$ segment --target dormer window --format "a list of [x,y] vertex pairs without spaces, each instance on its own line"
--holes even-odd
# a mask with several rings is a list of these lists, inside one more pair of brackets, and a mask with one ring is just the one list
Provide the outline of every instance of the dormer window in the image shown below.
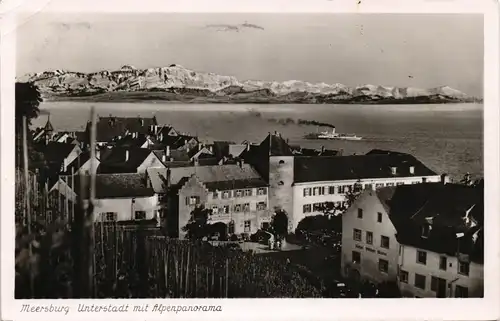
[[396,175],[397,173],[397,167],[391,167],[391,173],[392,175]]
[[431,225],[429,224],[424,224],[422,227],[422,235],[421,233],[422,238],[428,238],[431,230]]
[[410,166],[409,169],[410,174],[415,174],[415,167],[414,166]]

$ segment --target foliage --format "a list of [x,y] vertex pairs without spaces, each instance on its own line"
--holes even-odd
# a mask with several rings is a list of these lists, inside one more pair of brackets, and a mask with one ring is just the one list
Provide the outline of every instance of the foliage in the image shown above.
[[288,229],[288,217],[287,213],[283,210],[277,210],[271,221],[271,227],[274,235],[275,234],[277,238],[277,239],[281,239],[285,237],[287,235]]
[[378,285],[378,297],[387,298],[401,298],[402,296],[399,288],[397,283],[388,281],[389,282],[384,282]]
[[183,231],[187,233],[186,237],[191,240],[201,240],[209,234],[209,228],[207,223],[209,214],[211,213],[210,209],[206,208],[203,206],[196,206],[190,214],[190,219],[187,224],[187,225],[182,228]]
[[[15,138],[16,154],[16,166],[21,167],[23,163],[22,158],[23,134],[23,116],[26,116],[28,128],[31,124],[31,121],[40,114],[39,106],[42,101],[40,92],[37,86],[32,83],[21,83],[17,82],[15,86]],[[29,129],[27,133],[28,152],[29,164],[43,164],[43,155],[42,155],[34,149],[32,138],[32,133]]]

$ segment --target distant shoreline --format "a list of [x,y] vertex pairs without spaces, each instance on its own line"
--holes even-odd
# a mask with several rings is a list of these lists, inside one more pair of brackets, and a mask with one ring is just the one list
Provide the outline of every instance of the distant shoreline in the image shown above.
[[446,99],[438,99],[426,97],[417,97],[413,99],[403,98],[405,99],[354,99],[322,101],[317,101],[309,99],[289,99],[278,97],[243,97],[238,95],[230,96],[219,96],[207,97],[185,94],[180,94],[169,92],[151,92],[131,91],[129,92],[110,92],[78,96],[54,95],[47,95],[44,99],[45,102],[118,102],[134,103],[155,102],[178,104],[316,104],[321,105],[325,104],[382,105],[439,104],[476,103],[482,103],[483,101],[478,99],[472,100]]

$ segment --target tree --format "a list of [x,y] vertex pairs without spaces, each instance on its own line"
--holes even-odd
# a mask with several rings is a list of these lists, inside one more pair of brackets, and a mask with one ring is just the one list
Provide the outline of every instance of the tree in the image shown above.
[[281,209],[279,211],[278,209],[272,219],[271,225],[273,232],[277,238],[278,239],[282,239],[287,235],[288,229],[288,217],[285,211]]
[[[16,161],[16,166],[22,166],[23,127],[23,116],[26,116],[28,128],[31,124],[32,119],[37,118],[40,112],[39,106],[42,101],[41,95],[38,87],[34,84],[29,82],[27,83],[21,83],[17,82],[15,86],[15,129]],[[33,146],[31,133],[28,129],[28,151],[29,163],[36,162],[42,162],[42,158],[40,154],[35,152]]]
[[209,230],[207,222],[208,221],[208,217],[211,211],[203,206],[198,206],[192,211],[190,215],[190,219],[186,225],[181,229],[185,232],[187,232],[187,238],[191,240],[200,240],[208,234]]
[[363,189],[360,179],[354,185],[352,189],[351,189],[345,194],[346,202],[346,208],[350,207],[358,197],[361,193]]

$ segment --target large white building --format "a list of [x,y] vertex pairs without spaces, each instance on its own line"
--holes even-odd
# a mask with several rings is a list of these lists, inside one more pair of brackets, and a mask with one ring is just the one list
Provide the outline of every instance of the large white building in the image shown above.
[[403,296],[410,297],[483,297],[483,207],[482,188],[443,183],[433,183],[383,188],[376,191],[365,190],[342,217],[342,248],[341,263],[343,276],[348,278],[369,280],[376,283],[392,281],[398,284]]
[[353,188],[356,183],[362,184],[364,189],[374,190],[382,187],[440,181],[440,176],[411,155],[402,153],[378,150],[373,150],[365,155],[335,156],[305,156],[297,155],[279,133],[269,134],[260,145],[254,146],[247,152],[242,154],[259,172],[269,183],[269,193],[270,207],[275,210],[282,209],[289,215],[289,232],[294,231],[301,220],[310,215],[323,214],[322,205],[326,202],[333,202],[338,204],[346,201],[346,193]]

